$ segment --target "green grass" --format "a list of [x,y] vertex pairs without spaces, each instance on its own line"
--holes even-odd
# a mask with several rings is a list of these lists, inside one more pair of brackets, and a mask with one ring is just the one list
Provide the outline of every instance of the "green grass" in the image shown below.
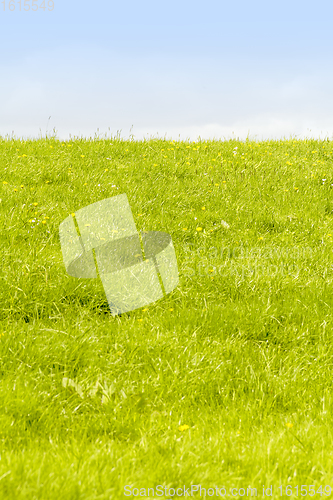
[[[332,415],[332,379],[333,353],[332,326],[333,144],[330,140],[232,141],[179,142],[153,139],[140,142],[117,139],[60,141],[52,137],[29,141],[0,138],[0,243],[1,247],[0,300],[0,499],[95,499],[126,498],[123,487],[138,488],[139,498],[172,498],[144,493],[143,488],[181,488],[199,484],[204,488],[256,488],[262,498],[262,487],[273,487],[273,497],[280,497],[279,486],[296,485],[333,486]],[[152,305],[113,318],[100,280],[76,279],[65,273],[59,238],[59,224],[71,213],[94,202],[126,192],[138,230],[162,230],[172,235],[181,281],[173,292]]]

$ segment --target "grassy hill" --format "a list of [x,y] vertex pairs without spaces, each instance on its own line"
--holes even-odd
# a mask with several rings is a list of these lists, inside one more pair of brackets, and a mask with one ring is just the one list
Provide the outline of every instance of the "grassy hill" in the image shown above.
[[[48,499],[171,498],[192,485],[201,485],[202,490],[193,488],[193,497],[225,488],[226,497],[255,495],[246,488],[257,488],[257,496],[272,485],[273,497],[285,496],[287,484],[294,497],[304,484],[310,497],[312,484],[317,496],[327,497],[333,487],[332,420],[332,386],[333,342],[332,338],[333,146],[330,140],[232,141],[183,142],[155,139],[140,142],[117,139],[60,141],[51,137],[37,140],[0,139],[0,410],[0,497],[6,499]],[[158,230],[170,233],[176,252],[180,281],[176,290],[153,304],[115,317],[111,315],[101,281],[70,277],[65,270],[59,239],[59,224],[71,213],[90,204],[123,193],[127,195],[138,230]]]

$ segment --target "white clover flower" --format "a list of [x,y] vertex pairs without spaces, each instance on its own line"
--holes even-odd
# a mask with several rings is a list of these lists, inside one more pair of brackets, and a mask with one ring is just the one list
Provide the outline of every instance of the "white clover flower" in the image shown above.
[[222,219],[221,224],[222,226],[228,229],[230,227],[228,223],[223,220]]

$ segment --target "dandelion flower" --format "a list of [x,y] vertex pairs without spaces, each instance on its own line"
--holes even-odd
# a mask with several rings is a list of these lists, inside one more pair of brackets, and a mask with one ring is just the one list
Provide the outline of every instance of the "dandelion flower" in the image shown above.
[[39,204],[36,202],[32,204],[35,206],[37,206]]
[[205,210],[205,207],[202,207],[202,210]]
[[179,430],[182,432],[190,428],[189,427],[189,426],[185,424],[186,425],[183,425],[179,426]]
[[183,228],[183,231],[187,231],[188,228]]
[[293,427],[293,424],[291,423],[286,423],[286,427],[291,428]]
[[81,154],[80,156],[83,158],[86,156]]
[[202,229],[201,227],[197,227],[199,228],[195,228],[197,229],[195,230],[199,232],[203,230]]

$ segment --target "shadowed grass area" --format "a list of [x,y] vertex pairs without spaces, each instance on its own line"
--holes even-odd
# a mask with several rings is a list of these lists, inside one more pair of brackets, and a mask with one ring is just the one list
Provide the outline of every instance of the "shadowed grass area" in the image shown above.
[[[117,139],[60,141],[53,137],[28,141],[0,138],[0,243],[2,263],[0,275],[0,497],[8,499],[102,499],[132,497],[149,498],[171,498],[173,489],[199,485],[203,488],[225,488],[226,497],[243,496],[229,488],[257,488],[257,496],[272,485],[273,497],[286,496],[285,487],[290,484],[294,495],[300,485],[314,485],[316,496],[329,497],[327,485],[333,488],[332,417],[332,326],[333,146],[330,140],[232,141],[181,142],[155,139],[140,142]],[[100,280],[75,279],[66,273],[59,240],[59,224],[73,212],[92,203],[126,192],[138,230],[165,231],[171,235],[177,256],[180,284],[171,294],[153,304],[113,318]]]

